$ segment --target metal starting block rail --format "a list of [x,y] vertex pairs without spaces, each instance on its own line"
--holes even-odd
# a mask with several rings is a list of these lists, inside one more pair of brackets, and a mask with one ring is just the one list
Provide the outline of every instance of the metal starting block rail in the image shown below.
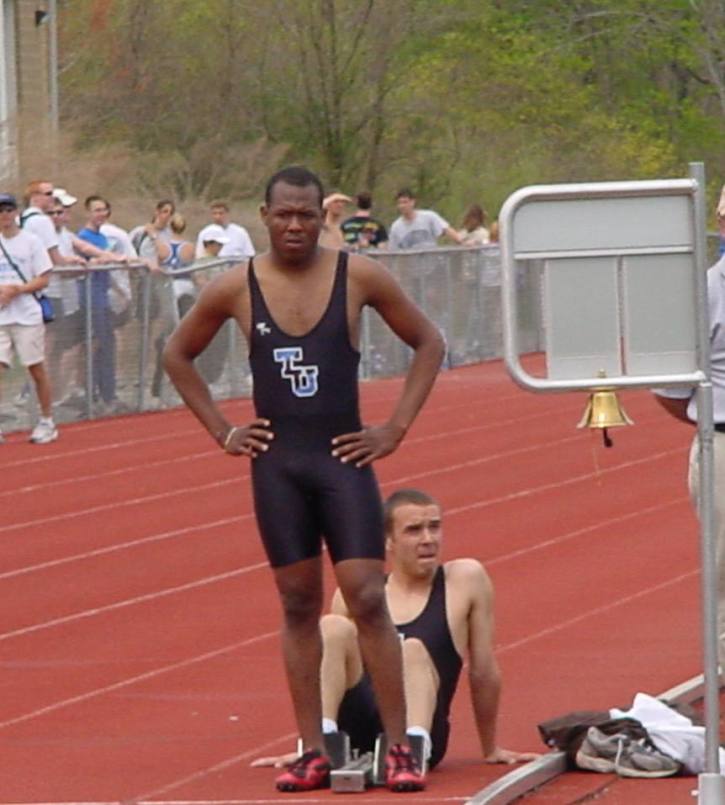
[[[351,758],[348,764],[331,772],[331,790],[337,793],[363,792],[368,786],[385,786],[385,761],[388,749],[387,741],[384,734],[379,734],[376,740],[374,751]],[[427,772],[427,758],[425,752],[425,743],[422,736],[410,735],[408,741],[423,773]]]
[[[378,735],[373,752],[359,753],[357,749],[352,749],[348,733],[340,732],[324,734],[325,752],[330,759],[332,766],[330,781],[331,790],[336,793],[354,793],[363,792],[369,787],[385,785],[385,759],[387,752],[387,740],[383,734]],[[407,737],[412,751],[418,761],[423,774],[427,771],[427,758],[425,752],[425,743],[422,736],[412,735]],[[297,741],[297,751],[300,756],[304,751],[301,739]]]
[[362,792],[374,784],[378,784],[375,779],[375,755],[371,752],[350,759],[343,767],[333,769],[330,776],[331,790],[336,793],[351,793]]

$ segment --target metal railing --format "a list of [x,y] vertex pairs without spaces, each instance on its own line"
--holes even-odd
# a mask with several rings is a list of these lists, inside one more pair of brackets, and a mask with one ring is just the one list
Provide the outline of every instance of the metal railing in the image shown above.
[[[54,417],[58,423],[175,407],[182,402],[161,368],[161,352],[167,338],[207,281],[237,262],[232,258],[196,262],[174,274],[150,271],[144,263],[94,266],[79,270],[55,269],[58,318],[46,328],[46,363],[53,387]],[[498,244],[471,249],[456,247],[425,251],[369,252],[386,265],[407,292],[441,330],[447,340],[446,368],[498,358],[502,355],[500,256]],[[228,321],[196,363],[216,399],[251,396],[252,387],[246,343],[235,322]],[[404,373],[411,357],[410,350],[396,338],[373,310],[366,309],[361,320],[361,379],[391,377]],[[25,371],[19,365],[4,373],[0,402],[0,428],[6,433],[31,427],[38,415],[34,392]],[[525,352],[538,351],[543,343],[540,297],[540,272],[528,270],[519,275],[521,346]],[[94,294],[94,277],[110,272],[108,304]],[[64,310],[59,295],[72,300],[77,291],[77,303]]]

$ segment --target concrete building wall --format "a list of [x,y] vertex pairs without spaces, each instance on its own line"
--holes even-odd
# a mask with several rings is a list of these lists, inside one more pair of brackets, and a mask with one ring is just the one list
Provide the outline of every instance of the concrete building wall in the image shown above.
[[16,0],[0,0],[0,183],[6,184],[15,178],[17,159],[17,134],[15,120],[17,105],[16,33],[15,22]]
[[37,156],[47,154],[53,144],[53,132],[50,123],[49,64],[49,19],[46,15],[41,21],[39,12],[48,12],[48,3],[41,0],[16,0],[16,34],[17,96],[18,158],[22,173],[27,165],[30,170]]
[[55,132],[51,118],[50,62],[50,9],[48,0],[0,0],[0,24],[2,28],[2,56],[0,60],[0,180],[5,184],[22,180],[25,173],[32,170],[41,154],[45,160],[54,152]]

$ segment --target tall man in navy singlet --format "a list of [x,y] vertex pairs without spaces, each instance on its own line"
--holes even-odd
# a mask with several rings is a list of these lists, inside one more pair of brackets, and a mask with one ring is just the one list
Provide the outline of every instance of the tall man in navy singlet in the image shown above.
[[[304,168],[291,167],[270,178],[261,212],[269,234],[271,250],[211,281],[165,346],[165,368],[188,406],[227,453],[251,457],[256,517],[284,609],[283,649],[289,687],[305,753],[276,783],[284,791],[312,790],[328,784],[329,764],[322,752],[320,681],[321,641],[318,622],[323,603],[321,545],[323,535],[333,561],[336,578],[358,632],[361,651],[374,688],[389,746],[387,785],[394,791],[420,790],[425,784],[407,745],[400,645],[384,600],[384,535],[380,498],[370,463],[395,451],[429,394],[443,356],[444,345],[438,330],[405,295],[384,265],[365,257],[318,247],[324,193],[318,178]],[[357,375],[360,316],[365,305],[371,305],[414,353],[403,390],[390,418],[382,425],[363,427],[359,416]],[[236,319],[249,344],[257,419],[244,426],[231,426],[216,405],[193,363],[228,317]]]

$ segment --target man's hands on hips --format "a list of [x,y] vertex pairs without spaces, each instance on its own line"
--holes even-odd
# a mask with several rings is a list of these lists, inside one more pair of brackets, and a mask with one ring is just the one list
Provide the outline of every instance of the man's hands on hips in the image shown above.
[[406,431],[399,426],[388,423],[384,425],[365,428],[361,431],[339,435],[332,439],[332,455],[337,458],[343,463],[352,463],[359,468],[366,466],[375,460],[388,455],[397,449]]
[[274,434],[271,429],[271,422],[266,419],[258,418],[248,425],[233,427],[225,434],[224,438],[218,439],[224,451],[232,455],[245,455],[255,459],[261,453],[266,452],[269,448],[269,442],[274,439]]

